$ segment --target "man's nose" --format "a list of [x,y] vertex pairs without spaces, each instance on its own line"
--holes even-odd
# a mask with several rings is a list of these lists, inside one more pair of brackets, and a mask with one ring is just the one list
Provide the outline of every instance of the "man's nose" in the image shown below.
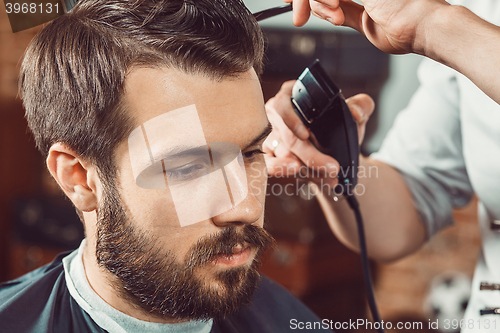
[[258,196],[252,191],[252,187],[249,185],[247,196],[241,202],[231,209],[223,213],[213,217],[212,220],[214,224],[220,227],[224,227],[229,225],[240,224],[250,224],[254,223],[259,220],[263,214],[263,202],[260,201]]

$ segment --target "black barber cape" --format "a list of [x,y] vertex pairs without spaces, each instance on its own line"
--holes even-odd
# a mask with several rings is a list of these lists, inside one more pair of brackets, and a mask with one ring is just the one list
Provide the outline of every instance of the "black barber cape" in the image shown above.
[[[0,284],[0,333],[47,333],[106,332],[94,322],[90,316],[84,311],[72,297],[67,289],[62,259],[70,252],[59,254],[53,262],[12,281]],[[236,332],[268,332],[273,333],[295,331],[291,329],[291,320],[295,319],[299,322],[320,322],[317,317],[299,301],[284,289],[268,278],[262,277],[259,287],[254,296],[252,303],[221,321],[214,321],[211,333]]]

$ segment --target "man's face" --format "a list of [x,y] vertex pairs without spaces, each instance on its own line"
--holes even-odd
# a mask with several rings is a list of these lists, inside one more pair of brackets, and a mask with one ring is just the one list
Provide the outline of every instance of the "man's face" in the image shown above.
[[[130,140],[121,144],[116,151],[117,184],[103,184],[103,199],[98,212],[98,237],[96,250],[98,262],[114,274],[117,289],[122,295],[148,312],[178,319],[195,319],[224,316],[249,301],[258,281],[257,259],[262,250],[272,243],[272,239],[263,229],[263,214],[267,175],[261,149],[269,128],[258,78],[253,70],[232,78],[216,81],[196,75],[188,75],[174,69],[158,68],[136,68],[127,76],[124,97],[126,110],[133,118],[148,146],[145,156],[151,156],[151,166],[159,162],[162,183],[143,187],[137,179],[137,165],[143,155],[131,146],[136,141]],[[222,156],[229,154],[234,163],[222,174],[222,182],[204,181],[202,176],[213,175],[217,153]],[[192,148],[199,145],[200,131],[210,155],[194,153]],[[159,135],[147,135],[148,121],[159,130]],[[189,109],[191,117],[173,117]],[[219,203],[225,196],[230,198],[229,206]],[[197,218],[187,221],[182,218],[187,213]],[[216,152],[214,147],[231,147]],[[197,121],[193,122],[192,115],[196,115]],[[207,165],[213,169],[204,171]]]

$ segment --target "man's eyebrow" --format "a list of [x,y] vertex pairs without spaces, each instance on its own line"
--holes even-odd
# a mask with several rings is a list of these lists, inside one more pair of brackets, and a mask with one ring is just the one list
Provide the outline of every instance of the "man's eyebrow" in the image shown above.
[[157,156],[161,156],[161,160],[166,160],[179,158],[187,156],[208,156],[208,147],[207,145],[195,147],[191,147],[184,145],[177,145],[165,151],[163,151]]
[[273,128],[270,122],[267,125],[261,133],[255,138],[244,148],[241,150],[243,151],[256,144],[268,137],[268,136],[272,131]]
[[[208,154],[208,145],[198,146],[189,146],[180,144],[182,145],[177,145],[166,150],[162,150],[161,153],[155,155],[162,156],[161,160],[166,159],[173,159],[182,157],[187,156],[202,156]],[[271,132],[273,128],[269,122],[264,130],[247,145],[242,151],[243,151],[265,139]]]

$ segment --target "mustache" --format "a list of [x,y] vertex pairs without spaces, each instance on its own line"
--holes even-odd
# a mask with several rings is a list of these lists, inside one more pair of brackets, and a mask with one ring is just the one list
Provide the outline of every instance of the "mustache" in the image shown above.
[[227,227],[219,233],[202,237],[198,241],[193,247],[187,260],[186,269],[191,269],[204,266],[211,262],[218,256],[231,256],[233,253],[233,248],[238,245],[241,245],[243,249],[247,247],[253,247],[257,249],[257,257],[261,254],[268,248],[275,245],[275,240],[267,231],[260,227],[252,225],[245,225],[240,233],[237,227]]

